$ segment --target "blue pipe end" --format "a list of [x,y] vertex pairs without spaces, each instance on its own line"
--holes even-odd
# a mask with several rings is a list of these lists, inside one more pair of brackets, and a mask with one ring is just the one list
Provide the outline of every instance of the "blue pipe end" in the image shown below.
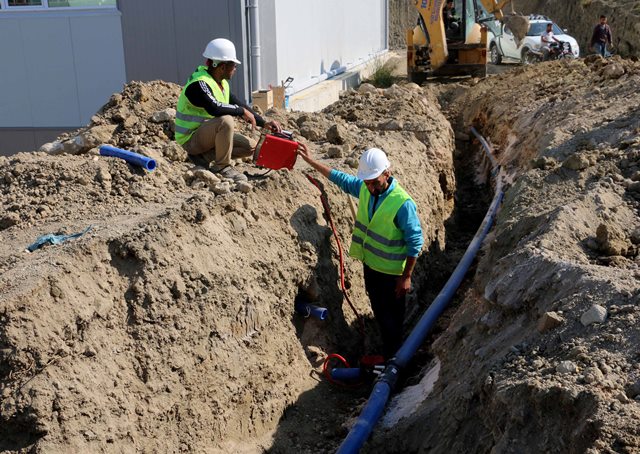
[[361,378],[361,368],[333,368],[331,371],[331,375],[332,379],[339,381],[355,381]]
[[328,315],[328,310],[325,308],[306,303],[295,303],[294,308],[297,313],[306,317],[312,316],[320,320],[325,320]]

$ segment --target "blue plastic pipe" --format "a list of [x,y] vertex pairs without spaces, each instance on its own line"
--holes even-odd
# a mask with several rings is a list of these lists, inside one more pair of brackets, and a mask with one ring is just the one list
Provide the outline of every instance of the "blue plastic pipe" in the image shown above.
[[325,320],[328,314],[328,310],[325,308],[306,303],[295,303],[294,307],[296,312],[305,317],[312,316],[320,320]]
[[[426,338],[430,330],[453,297],[475,257],[492,224],[503,197],[502,182],[500,178],[496,178],[496,186],[493,200],[480,226],[462,258],[456,267],[446,284],[426,311],[396,354],[390,361],[376,383],[368,401],[356,423],[338,449],[337,454],[351,454],[358,453],[370,435],[376,423],[382,415],[384,408],[397,381],[399,370],[407,365],[409,361]],[[483,137],[480,141],[486,153],[490,158],[492,163],[496,162],[493,158],[491,149]],[[497,167],[493,167],[493,176],[497,175]],[[472,128],[474,135],[479,136],[476,130]]]
[[110,157],[115,157],[123,159],[132,164],[142,167],[146,170],[152,172],[156,167],[156,161],[153,159],[137,153],[107,145],[103,145],[99,147],[100,155]]
[[339,381],[355,381],[361,378],[361,368],[333,368],[331,371],[331,375],[332,379]]
[[491,151],[491,147],[483,136],[478,133],[476,129],[472,126],[471,131],[481,144],[486,153],[485,153],[491,163],[491,167],[495,170],[499,168],[495,159]]
[[424,341],[428,333],[453,297],[464,278],[493,222],[494,218],[503,196],[501,180],[497,180],[495,197],[480,227],[468,247],[465,253],[453,272],[448,281],[424,314],[396,354],[395,363],[402,368],[406,366],[417,350]]

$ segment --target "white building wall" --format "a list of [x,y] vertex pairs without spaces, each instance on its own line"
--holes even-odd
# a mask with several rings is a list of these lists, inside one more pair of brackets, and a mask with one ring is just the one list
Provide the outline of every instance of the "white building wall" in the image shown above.
[[2,66],[0,73],[0,128],[55,128],[78,127],[88,123],[92,115],[108,100],[112,93],[120,91],[126,80],[120,14],[116,9],[95,11],[37,11],[0,13],[0,42],[5,43],[0,48],[0,59]]
[[[290,76],[294,78],[294,86],[303,86],[324,73],[341,66],[352,66],[369,60],[379,52],[387,49],[387,0],[260,0],[266,3],[261,6],[261,36],[270,35],[262,40],[266,43],[275,44],[275,62],[263,59],[263,86],[276,85]],[[266,48],[262,53],[266,56],[273,55]]]

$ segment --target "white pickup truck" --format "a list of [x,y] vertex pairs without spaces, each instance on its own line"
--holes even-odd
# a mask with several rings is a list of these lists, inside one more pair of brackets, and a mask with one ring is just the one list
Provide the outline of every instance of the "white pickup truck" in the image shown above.
[[489,27],[488,40],[489,50],[491,63],[498,65],[507,60],[519,61],[523,64],[527,64],[530,60],[526,57],[530,50],[537,51],[541,48],[541,36],[546,30],[547,24],[552,23],[554,36],[559,40],[570,44],[572,53],[578,59],[580,51],[577,41],[549,19],[544,16],[529,16],[529,29],[523,40],[518,44],[512,32],[506,24],[494,23]]

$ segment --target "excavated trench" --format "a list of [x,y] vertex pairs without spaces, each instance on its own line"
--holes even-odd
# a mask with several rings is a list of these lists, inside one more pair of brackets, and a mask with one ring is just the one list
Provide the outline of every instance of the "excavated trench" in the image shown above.
[[[441,248],[440,243],[432,243],[431,248],[423,253],[419,260],[420,278],[415,284],[419,290],[412,295],[405,326],[405,334],[409,333],[417,320],[428,307],[447,281],[481,223],[492,197],[492,189],[485,171],[486,167],[483,153],[477,145],[468,140],[457,141],[453,156],[456,183],[453,210],[449,218],[444,222],[445,246]],[[350,427],[359,413],[371,390],[372,382],[347,386],[329,383],[325,378],[318,376],[319,383],[316,387],[300,396],[298,400],[287,408],[280,421],[273,437],[273,443],[267,452],[274,453],[305,453],[334,452],[347,434]],[[434,358],[430,345],[447,327],[454,311],[463,299],[457,296],[441,317],[422,348],[418,352],[400,378],[398,389],[414,385],[424,376],[427,367]],[[362,355],[362,346],[357,343],[355,349],[349,347],[349,342],[341,346],[338,342],[339,352],[353,364],[358,364],[358,355]],[[366,321],[368,336],[375,336],[375,320],[369,317]],[[360,338],[357,323],[351,325],[351,337]],[[469,288],[470,280],[466,279],[457,294],[464,294]],[[312,323],[314,331],[320,322],[309,319],[303,323]],[[345,301],[343,310],[350,311]],[[375,452],[386,452],[379,449]]]
[[[2,323],[0,330],[2,451],[102,451],[153,450],[241,452],[270,448],[290,450],[301,446],[314,452],[326,434],[338,441],[346,429],[324,423],[354,412],[354,393],[328,388],[318,375],[325,355],[338,350],[354,356],[360,344],[354,315],[342,305],[335,252],[327,223],[322,217],[318,191],[305,179],[303,162],[292,172],[273,172],[265,177],[248,164],[236,163],[250,174],[249,185],[233,185],[185,161],[184,153],[171,142],[171,110],[180,88],[170,83],[130,83],[96,114],[89,126],[44,147],[41,153],[21,154],[0,160],[3,211],[1,255]],[[331,165],[350,172],[363,148],[376,145],[388,151],[398,178],[411,192],[419,206],[427,244],[445,243],[444,223],[452,211],[455,186],[452,161],[453,134],[433,95],[415,86],[395,86],[383,91],[367,86],[346,94],[340,102],[319,114],[272,113]],[[98,157],[95,146],[103,142],[145,153],[157,159],[158,169],[148,174],[119,160]],[[351,296],[359,312],[368,319],[367,348],[378,348],[358,262],[347,260]],[[346,196],[327,183],[336,227],[342,239],[349,238],[351,223]],[[293,313],[294,300],[303,296],[329,309],[330,317],[324,322],[303,319]],[[79,232],[89,225],[93,228],[81,238],[27,253],[23,249],[41,235]],[[291,439],[278,430],[275,443],[270,439],[284,414],[285,420],[301,411],[311,419]],[[423,274],[427,263],[421,262],[416,276]],[[320,437],[313,427],[323,428]]]
[[[43,148],[43,152],[0,158],[1,214],[0,305],[0,450],[49,452],[194,451],[225,452],[330,452],[340,443],[367,396],[366,389],[335,389],[319,377],[325,355],[337,351],[356,358],[360,342],[355,315],[341,301],[335,245],[315,189],[307,179],[303,162],[292,172],[273,172],[264,178],[248,163],[236,163],[250,174],[249,185],[234,185],[190,164],[171,141],[171,112],[180,88],[169,83],[130,83],[95,116],[90,125]],[[486,80],[422,88],[410,84],[379,90],[365,85],[318,114],[271,113],[330,165],[352,173],[361,149],[373,145],[388,150],[395,174],[417,202],[426,240],[409,305],[422,308],[428,304],[472,235],[490,196],[490,188],[472,169],[485,169],[463,145],[467,128],[473,124],[494,142],[509,185],[496,225],[480,254],[475,275],[468,280],[407,375],[406,384],[424,386],[405,416],[380,428],[367,446],[368,452],[636,452],[640,447],[637,423],[640,386],[638,288],[640,129],[637,113],[640,64],[613,58],[519,68]],[[118,160],[97,157],[95,145],[103,142],[143,152],[158,159],[158,170],[147,174]],[[346,259],[352,301],[367,320],[367,350],[378,347],[358,262]],[[351,224],[347,197],[329,183],[326,187],[339,237],[349,239]],[[27,253],[23,249],[42,234],[79,232],[89,225],[94,227],[81,238]],[[303,296],[328,309],[328,320],[304,319],[293,313],[294,300]],[[436,381],[420,367],[435,358],[440,362]],[[460,143],[438,105],[438,92],[457,130]]]

